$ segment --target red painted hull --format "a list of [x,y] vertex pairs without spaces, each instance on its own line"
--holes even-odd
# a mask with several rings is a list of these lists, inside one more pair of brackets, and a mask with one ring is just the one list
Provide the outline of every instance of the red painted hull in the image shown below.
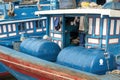
[[10,55],[6,55],[5,53],[1,52],[0,53],[0,61],[4,64],[10,68],[23,74],[25,74],[33,77],[38,79],[39,80],[39,79],[44,80],[55,80],[53,79],[57,80],[55,79],[60,80],[98,80],[96,77],[88,75],[82,73],[76,72],[72,70],[67,69],[56,66],[51,65],[43,63],[38,64],[30,62],[28,59],[28,61],[14,57],[13,57]]
[[6,76],[11,74],[8,72],[2,72],[4,73],[0,73],[0,77]]

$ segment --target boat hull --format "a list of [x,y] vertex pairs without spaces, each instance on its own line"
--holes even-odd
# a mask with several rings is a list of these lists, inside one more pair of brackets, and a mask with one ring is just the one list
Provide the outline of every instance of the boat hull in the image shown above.
[[4,68],[2,63],[0,61],[0,77],[9,75],[10,73]]
[[[39,80],[55,80],[53,79],[62,80],[98,80],[94,75],[88,74],[83,73],[85,72],[80,72],[70,69],[67,67],[60,66],[60,65],[49,62],[36,58],[33,57],[25,54],[23,53],[18,52],[11,49],[6,48],[1,46],[0,45],[1,50],[0,51],[0,60],[3,64],[4,62],[5,67],[6,65],[8,69],[7,70],[10,71],[9,69],[14,70],[12,71],[16,71],[22,74],[23,75],[31,76],[33,78]],[[26,56],[27,58],[27,59],[25,58]],[[19,54],[21,55],[16,55]],[[7,49],[7,51],[5,50]],[[32,80],[31,78],[30,80]]]
[[0,77],[6,76],[11,74],[7,71],[5,72],[0,72]]

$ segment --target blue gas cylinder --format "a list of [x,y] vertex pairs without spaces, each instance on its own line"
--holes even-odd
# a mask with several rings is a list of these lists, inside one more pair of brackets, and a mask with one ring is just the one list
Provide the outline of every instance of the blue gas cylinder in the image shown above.
[[109,54],[109,55],[107,58],[104,54],[104,51],[103,50],[89,49],[84,48],[79,46],[80,47],[68,47],[62,50],[59,54],[57,58],[57,61],[55,61],[59,64],[74,68],[75,69],[76,69],[92,73],[102,75],[100,74],[105,74],[106,72],[110,70],[110,71],[116,68],[115,57],[113,55]]
[[58,53],[59,53],[61,49],[60,48],[56,43],[49,41],[45,40],[41,40],[32,38],[30,38],[25,40],[21,43],[20,47],[20,51],[27,54],[40,58],[46,60],[55,62],[53,61],[56,61],[56,59],[58,55]]

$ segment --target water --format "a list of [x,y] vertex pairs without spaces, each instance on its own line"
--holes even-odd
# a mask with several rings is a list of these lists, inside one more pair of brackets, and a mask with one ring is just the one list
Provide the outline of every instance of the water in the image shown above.
[[0,76],[0,80],[18,80],[16,78],[11,75],[6,75],[8,76]]

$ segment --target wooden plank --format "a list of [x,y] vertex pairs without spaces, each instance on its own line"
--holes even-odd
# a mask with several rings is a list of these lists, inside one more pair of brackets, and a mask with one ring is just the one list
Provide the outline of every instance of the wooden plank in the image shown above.
[[108,15],[110,17],[120,17],[119,13],[120,15],[120,10],[116,10],[106,9],[60,9],[56,10],[52,10],[42,11],[37,11],[36,10],[35,15],[45,15],[58,14],[86,14],[84,15],[89,14],[100,14],[101,16],[101,17],[105,15]]

